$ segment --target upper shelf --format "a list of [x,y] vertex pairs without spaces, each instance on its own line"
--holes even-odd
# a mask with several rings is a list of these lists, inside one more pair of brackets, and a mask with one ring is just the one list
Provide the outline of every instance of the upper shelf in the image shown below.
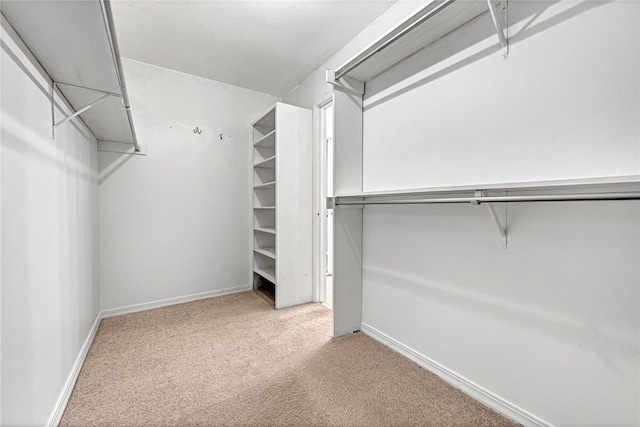
[[640,175],[626,175],[620,176],[566,179],[506,183],[476,184],[409,189],[405,189],[371,192],[364,192],[336,194],[335,197],[352,198],[398,196],[420,196],[439,193],[452,193],[471,192],[479,190],[488,191],[528,191],[551,190],[556,189],[561,190],[582,188],[586,190],[598,189],[604,187],[618,187],[625,189],[637,190],[640,186]]
[[[634,175],[624,176],[554,180],[510,183],[480,184],[457,186],[437,187],[403,190],[351,193],[338,194],[331,198],[330,204],[341,205],[391,204],[450,203],[465,203],[469,202],[477,204],[481,202],[536,201],[566,201],[589,200],[640,200],[640,175]],[[507,192],[517,195],[513,196],[489,194],[485,192]],[[595,190],[605,191],[599,194],[587,193]],[[572,190],[573,194],[565,195],[566,190]],[[539,195],[540,191],[553,194],[547,195]]]
[[506,5],[506,0],[499,2],[483,0],[433,0],[424,6],[335,70],[335,79],[345,76],[351,77],[361,81],[367,81],[423,48],[475,18],[494,8],[492,14],[497,13],[495,8],[501,4]]
[[[77,112],[107,94],[105,99],[79,115],[98,140],[134,144],[136,151],[140,151],[135,132],[114,29],[110,5],[108,0],[73,1],[54,0],[50,1],[10,1],[2,3],[2,12],[50,76],[57,88]],[[56,117],[54,121],[58,122],[63,117]]]

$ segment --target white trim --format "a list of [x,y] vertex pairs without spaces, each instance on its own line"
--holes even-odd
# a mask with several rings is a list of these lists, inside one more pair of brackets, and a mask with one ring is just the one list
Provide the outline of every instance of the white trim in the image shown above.
[[326,298],[325,288],[326,270],[326,254],[327,248],[325,235],[327,231],[326,222],[326,192],[327,192],[325,179],[327,160],[326,144],[324,140],[327,136],[325,126],[325,110],[328,106],[333,104],[333,96],[328,96],[313,107],[313,140],[312,157],[313,179],[313,206],[314,218],[312,244],[313,268],[313,302],[323,302]]
[[419,365],[423,368],[435,374],[440,378],[486,405],[508,417],[514,421],[525,426],[552,427],[552,425],[531,414],[523,409],[509,402],[429,358],[363,322],[361,325],[361,332],[408,358]]
[[122,307],[103,310],[101,311],[102,318],[106,318],[126,314],[148,310],[203,299],[220,296],[252,290],[253,286],[250,284],[217,290],[210,291],[194,294],[149,302],[131,305]]
[[93,342],[102,318],[101,313],[98,314],[88,335],[83,344],[64,385],[61,393],[57,401],[53,411],[46,425],[50,427],[57,427],[59,424],[63,415],[81,369],[83,365],[88,352]]

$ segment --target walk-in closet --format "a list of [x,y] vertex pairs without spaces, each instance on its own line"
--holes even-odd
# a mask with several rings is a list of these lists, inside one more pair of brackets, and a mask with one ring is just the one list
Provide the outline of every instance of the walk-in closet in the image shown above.
[[0,426],[316,426],[457,426],[616,427],[640,425],[640,2],[630,0],[252,0],[131,0],[1,1],[0,272]]

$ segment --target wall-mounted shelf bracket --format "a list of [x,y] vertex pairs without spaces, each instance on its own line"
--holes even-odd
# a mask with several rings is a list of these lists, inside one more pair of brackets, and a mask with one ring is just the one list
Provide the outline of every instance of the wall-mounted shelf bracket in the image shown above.
[[136,155],[147,156],[147,146],[143,145],[136,151],[135,146],[130,143],[126,143],[111,141],[98,141],[98,148],[97,146],[99,152],[107,152],[123,154]]
[[334,209],[336,208],[335,197],[327,197],[326,200],[326,209]]
[[[486,203],[485,201],[484,205],[486,205],[493,220],[500,234],[502,242],[502,246],[505,250],[507,247],[507,241],[506,222],[507,218],[506,203],[504,209],[504,214],[505,220],[504,224],[496,210],[496,209],[493,203]],[[479,190],[475,192],[475,197],[478,198],[484,197],[483,191]],[[481,204],[481,202],[476,200],[471,202],[472,204],[477,205]]]
[[347,76],[342,76],[336,79],[336,73],[332,70],[326,70],[326,82],[332,85],[342,91],[352,93],[358,95],[364,95],[364,82]]
[[507,59],[509,51],[508,40],[508,0],[487,0],[488,6],[495,29],[501,45],[500,55],[503,60]]
[[[81,114],[109,97],[117,97],[121,98],[121,95],[96,89],[76,85],[57,82],[53,81],[51,87],[51,103],[52,125],[52,139],[55,139],[55,129],[66,122]],[[70,115],[57,122],[55,120],[55,91],[59,84],[72,86],[97,92],[104,94],[94,101]]]

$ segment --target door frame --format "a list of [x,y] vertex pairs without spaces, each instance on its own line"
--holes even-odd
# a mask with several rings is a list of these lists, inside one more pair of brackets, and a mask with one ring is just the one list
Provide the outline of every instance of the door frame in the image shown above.
[[313,136],[312,159],[313,187],[312,193],[313,201],[313,227],[312,248],[313,260],[312,267],[313,281],[313,302],[322,302],[326,301],[326,274],[327,264],[326,260],[327,244],[326,234],[327,230],[327,214],[326,201],[327,187],[325,177],[328,162],[326,144],[325,108],[333,103],[332,95],[313,107]]

